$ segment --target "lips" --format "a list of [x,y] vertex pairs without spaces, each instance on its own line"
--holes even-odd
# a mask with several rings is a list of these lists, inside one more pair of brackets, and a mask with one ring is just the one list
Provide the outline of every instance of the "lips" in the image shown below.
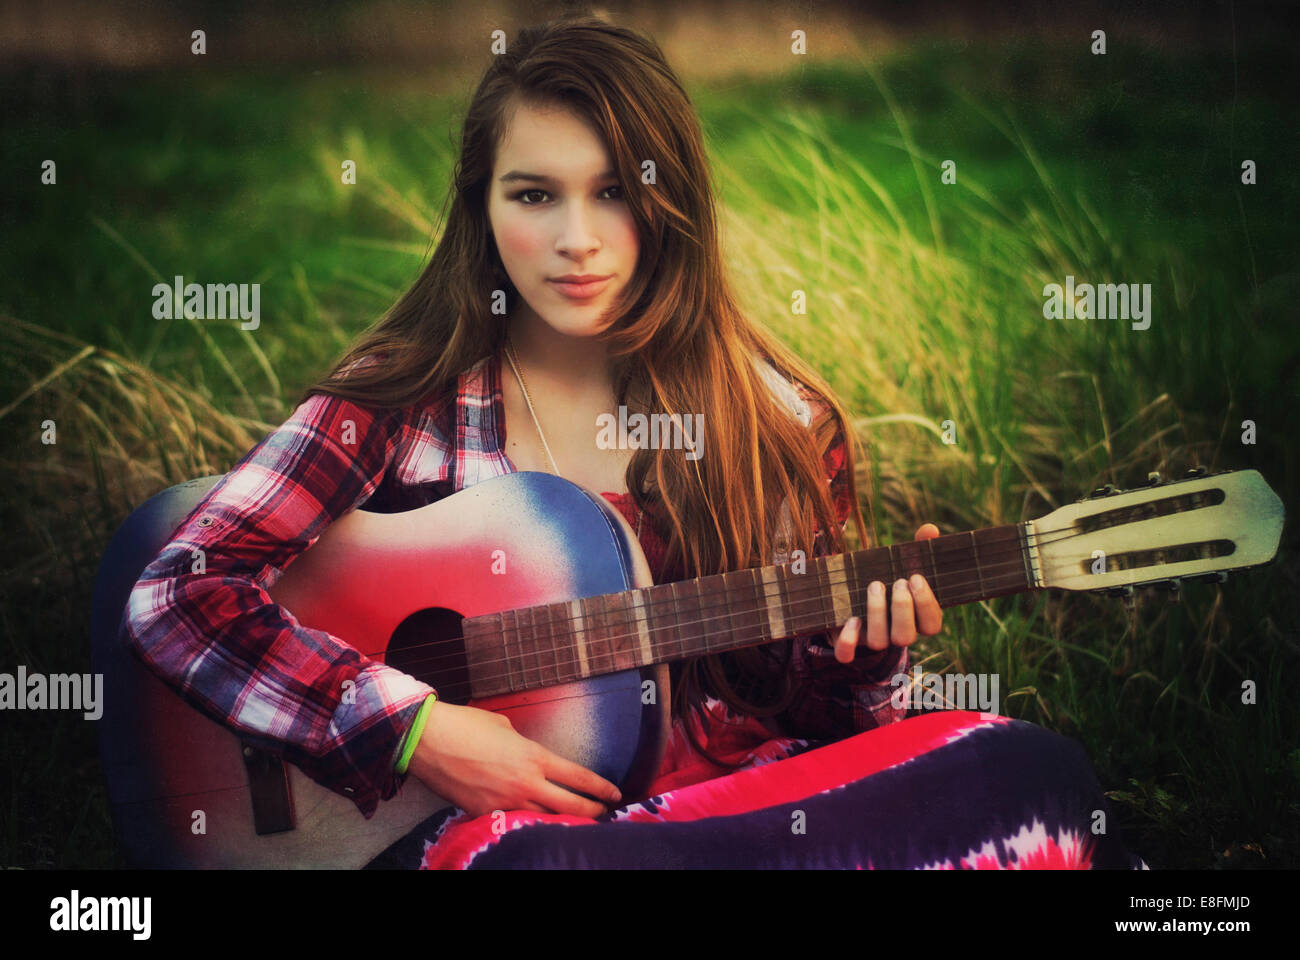
[[589,299],[601,293],[610,281],[610,276],[598,279],[581,280],[562,280],[554,279],[548,280],[560,293],[570,299],[581,300]]

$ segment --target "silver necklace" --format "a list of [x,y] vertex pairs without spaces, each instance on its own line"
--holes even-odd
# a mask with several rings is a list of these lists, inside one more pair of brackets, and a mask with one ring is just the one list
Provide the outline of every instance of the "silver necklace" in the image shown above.
[[[554,475],[561,476],[534,409],[528,390],[516,358],[512,343],[507,333],[506,342],[506,352],[507,358],[510,362],[526,401],[527,406],[552,468]],[[641,535],[643,512],[638,506],[636,534],[639,541]]]

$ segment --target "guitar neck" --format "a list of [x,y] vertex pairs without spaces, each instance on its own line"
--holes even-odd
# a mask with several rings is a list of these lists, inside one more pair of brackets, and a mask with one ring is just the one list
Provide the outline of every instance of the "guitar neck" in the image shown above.
[[462,625],[473,696],[480,697],[555,685],[608,673],[713,654],[831,630],[865,610],[867,585],[876,580],[889,584],[918,572],[925,576],[941,606],[947,607],[1029,590],[1036,586],[1025,524],[1012,524],[930,539],[743,570],[597,596],[506,611],[464,619]]

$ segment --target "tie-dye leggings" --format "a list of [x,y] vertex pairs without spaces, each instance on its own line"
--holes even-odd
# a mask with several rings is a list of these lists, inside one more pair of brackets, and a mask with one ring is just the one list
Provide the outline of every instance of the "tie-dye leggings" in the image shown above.
[[692,719],[710,753],[745,765],[732,773],[714,765],[689,748],[678,720],[650,797],[594,819],[518,810],[472,817],[455,807],[431,817],[369,864],[374,868],[944,868],[1121,868],[1146,869],[1146,863],[1125,848],[1108,805],[1081,744],[1028,722],[964,711],[931,712],[834,742],[775,738],[757,721],[735,717],[716,701],[709,701],[710,721],[705,729]]

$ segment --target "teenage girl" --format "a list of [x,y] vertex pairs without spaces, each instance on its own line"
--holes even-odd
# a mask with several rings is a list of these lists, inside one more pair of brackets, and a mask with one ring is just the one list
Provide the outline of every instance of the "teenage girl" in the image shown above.
[[[142,577],[132,595],[125,632],[137,651],[188,701],[243,735],[268,742],[320,783],[352,798],[367,817],[411,775],[453,804],[374,860],[374,866],[823,866],[912,867],[1143,866],[1102,823],[1110,810],[1079,744],[1025,722],[953,710],[909,719],[890,699],[915,637],[939,632],[943,614],[924,577],[873,584],[841,630],[673,665],[670,749],[647,798],[622,798],[614,784],[517,733],[502,715],[439,700],[435,689],[299,622],[266,594],[282,571],[334,521],[352,509],[409,510],[515,469],[552,472],[606,496],[635,530],[656,582],[669,582],[845,549],[848,516],[868,543],[854,487],[854,446],[843,408],[817,373],[738,310],[724,269],[700,126],[689,98],[652,41],[594,18],[572,18],[524,31],[489,66],[467,111],[445,232],[420,279],[280,427],[249,452],[198,507]],[[695,448],[613,449],[597,442],[597,417],[627,410],[703,414]],[[191,572],[192,550],[204,550],[206,573]],[[925,523],[917,539],[939,535]]]

